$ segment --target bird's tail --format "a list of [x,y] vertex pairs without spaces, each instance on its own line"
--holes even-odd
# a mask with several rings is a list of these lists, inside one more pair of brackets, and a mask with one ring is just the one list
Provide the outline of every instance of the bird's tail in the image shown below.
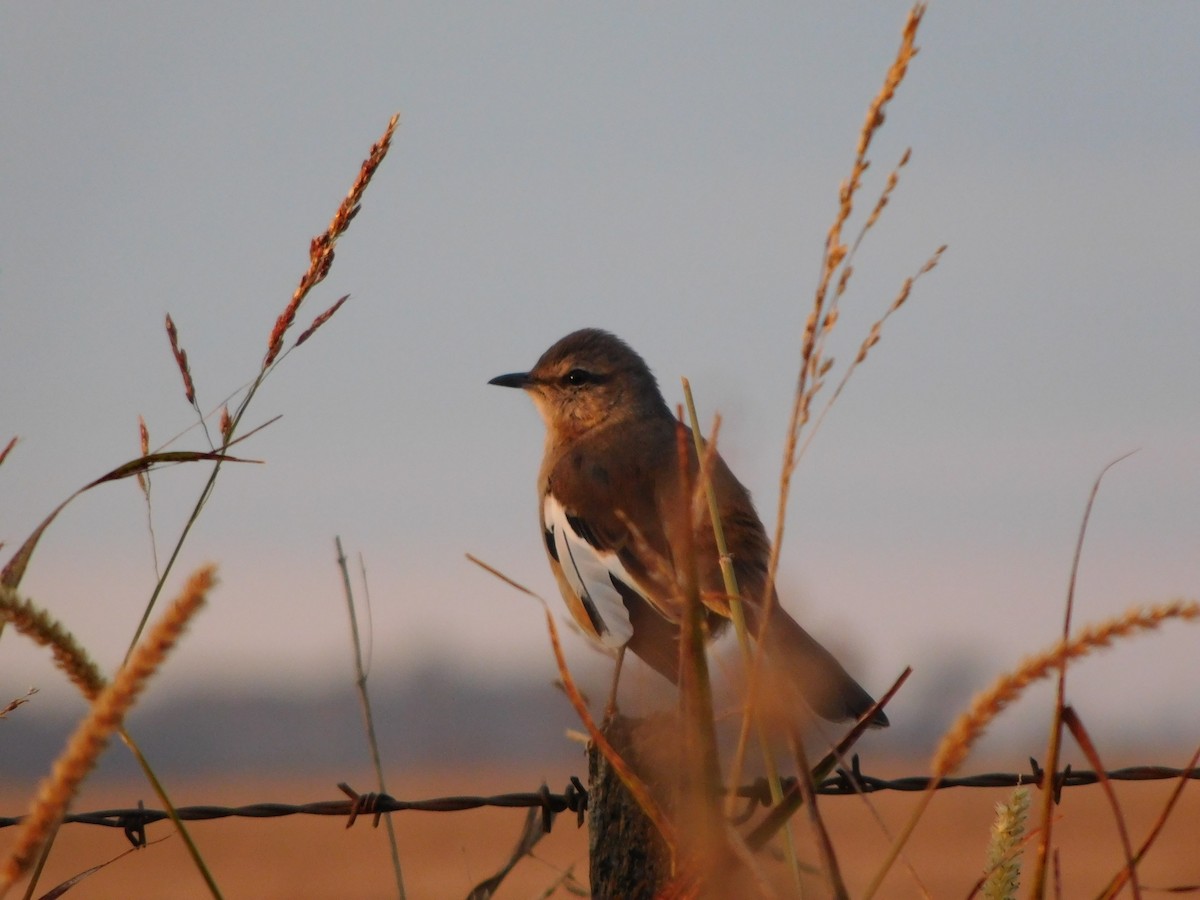
[[[766,634],[766,649],[773,668],[785,674],[788,681],[794,683],[808,705],[820,716],[834,722],[860,718],[875,702],[871,696],[842,666],[835,657],[790,616],[776,601],[771,605],[770,620]],[[879,709],[869,721],[874,727],[885,727],[890,723],[884,712]],[[757,631],[759,614],[747,604],[747,621],[752,631]]]

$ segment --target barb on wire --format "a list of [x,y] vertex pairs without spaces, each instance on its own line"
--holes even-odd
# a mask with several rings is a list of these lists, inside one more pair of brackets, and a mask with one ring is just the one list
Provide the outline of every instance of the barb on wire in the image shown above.
[[[577,827],[582,825],[588,808],[588,791],[578,777],[572,776],[563,793],[554,794],[543,784],[537,791],[485,796],[460,795],[412,801],[400,800],[381,793],[359,794],[343,782],[338,785],[348,799],[297,804],[261,803],[235,807],[201,805],[177,808],[178,818],[188,821],[228,818],[274,818],[298,815],[337,816],[346,818],[348,828],[361,816],[372,816],[376,825],[383,813],[408,811],[453,812],[488,807],[541,809],[543,831],[550,832],[555,814],[569,812],[575,813]],[[928,789],[934,780],[931,776],[912,776],[893,779],[876,778],[862,772],[856,755],[849,769],[841,769],[815,786],[816,794],[837,796],[884,791],[919,792]],[[1150,764],[1112,770],[1104,773],[1067,768],[1055,775],[1050,784],[1056,795],[1066,788],[1100,783],[1102,776],[1111,781],[1153,781],[1186,778],[1200,780],[1200,768],[1182,769]],[[104,810],[68,814],[63,822],[122,829],[135,847],[146,845],[146,826],[170,818],[165,811],[145,808],[140,802],[137,808]],[[1047,773],[1031,758],[1031,771],[1022,773],[991,773],[938,779],[935,788],[997,788],[1023,785],[1042,786]],[[759,809],[773,806],[768,780],[762,778],[736,789],[735,794],[748,805],[734,821],[745,822]],[[15,826],[22,817],[0,817],[0,828]],[[795,779],[782,779],[785,794],[792,788]]]

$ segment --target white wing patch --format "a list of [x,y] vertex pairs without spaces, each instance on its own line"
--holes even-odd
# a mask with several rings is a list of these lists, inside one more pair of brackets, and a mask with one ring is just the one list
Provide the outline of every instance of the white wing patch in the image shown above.
[[598,550],[590,544],[573,528],[563,507],[552,495],[546,494],[542,514],[548,541],[552,539],[555,554],[568,583],[580,599],[597,630],[599,643],[611,650],[626,646],[633,634],[633,628],[621,594],[613,584],[614,578],[635,591],[639,589],[614,552]]

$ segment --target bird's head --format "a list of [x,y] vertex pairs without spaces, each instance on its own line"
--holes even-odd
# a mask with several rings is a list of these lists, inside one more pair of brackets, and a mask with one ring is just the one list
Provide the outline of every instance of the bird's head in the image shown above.
[[530,371],[499,376],[490,380],[489,384],[522,389],[529,393],[551,434],[556,437],[568,438],[599,426],[624,419],[669,413],[653,375],[643,359],[621,339],[603,330],[590,328],[572,332],[550,347]]

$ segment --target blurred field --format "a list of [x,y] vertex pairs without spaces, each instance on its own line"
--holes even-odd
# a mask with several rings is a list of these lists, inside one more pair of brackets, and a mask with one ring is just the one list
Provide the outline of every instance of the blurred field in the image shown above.
[[[227,898],[382,898],[394,896],[385,831],[362,819],[349,831],[338,818],[298,817],[263,820],[228,819],[193,824],[194,834]],[[397,814],[395,820],[410,898],[464,898],[472,887],[504,864],[520,830],[523,814],[518,810],[487,809],[473,812]],[[994,803],[1008,794],[1005,790],[959,788],[941,792],[911,841],[908,857],[932,897],[965,897],[980,873]],[[1099,787],[1067,789],[1055,828],[1066,897],[1092,897],[1118,868],[1122,853],[1112,817]],[[68,894],[72,898],[154,897],[199,898],[208,896],[177,837],[169,837],[98,872]],[[1200,884],[1200,785],[1186,789],[1172,818],[1141,870],[1143,885],[1160,888]],[[861,892],[888,843],[862,801],[856,798],[828,797],[820,806],[835,843],[852,896]],[[586,879],[586,828],[578,831],[572,819],[560,817],[552,833],[511,874],[497,896],[526,899],[543,895],[570,867],[581,880]],[[178,804],[237,805],[268,801],[293,803],[340,798],[334,783],[347,777],[344,773],[325,778],[245,781],[234,779],[172,787]],[[582,762],[573,773],[468,770],[396,778],[393,792],[404,799],[535,790],[544,775],[553,791],[561,790],[570,774],[585,775]],[[42,892],[74,874],[120,854],[128,845],[121,832],[73,824],[64,828],[40,887]],[[1172,782],[1117,785],[1134,846],[1144,838],[1171,789]],[[75,809],[86,810],[135,805],[138,798],[155,807],[143,784],[129,786],[86,789]],[[880,816],[893,831],[900,827],[918,795],[886,793],[871,797]],[[923,896],[901,865],[890,876],[882,896],[900,898]],[[0,813],[23,812],[31,786],[6,785],[0,789]],[[799,839],[804,859],[816,860],[802,826]],[[170,833],[169,826],[157,825],[149,829],[150,841]],[[0,832],[0,852],[11,842],[11,831]],[[914,774],[917,768],[905,765],[903,774]]]

